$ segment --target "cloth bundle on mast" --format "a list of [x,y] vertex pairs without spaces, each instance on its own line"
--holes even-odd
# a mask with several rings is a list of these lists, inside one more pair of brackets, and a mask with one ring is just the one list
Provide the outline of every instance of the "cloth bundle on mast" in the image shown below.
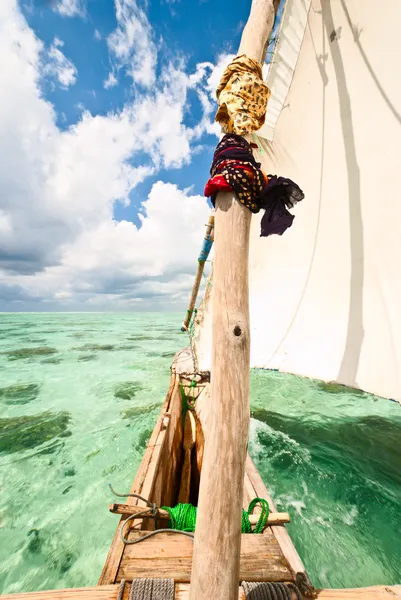
[[221,125],[223,132],[244,135],[252,131],[256,131],[264,124],[267,104],[271,92],[262,79],[262,64],[244,54],[234,58],[225,70],[216,92],[219,106],[215,119]]
[[218,191],[234,191],[239,202],[255,213],[263,209],[265,213],[261,222],[261,236],[268,236],[272,234],[282,235],[293,223],[294,217],[288,210],[304,198],[304,194],[297,184],[291,180],[273,175],[265,175],[261,169],[261,165],[255,159],[252,152],[252,145],[242,136],[258,130],[264,124],[267,104],[271,92],[263,80],[261,63],[243,54],[234,58],[225,70],[216,92],[219,106],[215,119],[220,124],[225,135],[216,148],[210,172],[211,177],[206,184],[204,194],[211,199],[214,207]]
[[261,169],[261,165],[254,158],[250,144],[241,136],[231,133],[224,136],[216,148],[210,173],[211,177],[206,184],[204,194],[212,199],[213,206],[218,191],[234,191],[240,203],[247,207],[252,212],[257,214],[262,208],[265,212],[261,222],[261,236],[276,234],[282,235],[287,228],[291,226],[294,218],[287,209],[292,207],[304,198],[304,194],[297,184],[290,180],[274,175],[265,175]]

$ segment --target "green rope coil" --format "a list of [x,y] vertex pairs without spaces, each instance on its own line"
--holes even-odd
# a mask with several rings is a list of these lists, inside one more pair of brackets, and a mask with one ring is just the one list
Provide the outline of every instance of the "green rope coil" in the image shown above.
[[[194,532],[196,524],[197,508],[191,504],[179,504],[174,507],[167,507],[163,506],[162,509],[168,511],[170,518],[171,528],[181,531],[190,532]],[[254,528],[253,533],[257,534],[261,534],[266,526],[269,513],[269,508],[268,503],[265,499],[259,498],[255,498],[250,504],[247,511],[242,510],[242,520],[241,533],[252,533],[251,524],[249,518],[257,504],[261,505],[262,511],[258,521]]]
[[193,532],[195,531],[197,508],[191,504],[179,504],[174,507],[161,507],[168,512],[170,516],[171,528],[182,531]]
[[[253,499],[250,504],[248,508],[247,515],[249,524],[250,526],[249,518],[257,504],[260,504],[262,509],[259,519],[254,528],[254,533],[261,534],[267,523],[269,512],[269,507],[268,502],[264,499],[256,497],[258,498]],[[243,515],[245,512],[243,510]]]

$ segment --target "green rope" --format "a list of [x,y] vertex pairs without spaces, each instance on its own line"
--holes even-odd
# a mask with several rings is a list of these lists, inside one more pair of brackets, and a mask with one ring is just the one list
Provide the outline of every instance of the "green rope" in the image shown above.
[[[167,507],[163,506],[162,509],[168,511],[170,518],[171,528],[181,531],[190,532],[194,532],[195,530],[197,512],[197,508],[191,504],[179,504],[174,507]],[[250,504],[247,511],[242,510],[242,518],[241,533],[252,533],[251,524],[249,518],[257,504],[261,504],[262,510],[259,519],[253,531],[256,534],[261,534],[266,526],[268,518],[269,510],[268,502],[264,499],[260,498],[255,498]]]
[[[265,499],[259,498],[254,498],[251,502],[248,508],[247,515],[252,515],[253,511],[257,504],[260,504],[262,509],[259,519],[254,529],[254,533],[262,533],[267,523],[269,512],[269,507],[268,503]],[[249,522],[249,517],[248,520]]]
[[161,507],[168,512],[170,516],[171,528],[176,529],[181,531],[194,532],[196,522],[197,508],[191,504],[179,504],[174,507]]

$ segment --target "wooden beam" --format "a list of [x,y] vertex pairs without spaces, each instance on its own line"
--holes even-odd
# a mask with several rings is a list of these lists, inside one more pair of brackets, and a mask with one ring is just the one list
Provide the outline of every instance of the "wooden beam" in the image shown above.
[[[203,259],[204,255],[204,245],[203,247],[198,262],[197,272],[196,274],[191,296],[188,307],[186,315],[181,328],[182,331],[187,331],[190,323],[195,306],[205,264],[207,256]],[[214,215],[210,215],[208,223],[204,240],[204,244],[213,241]]]
[[116,600],[119,587],[117,583],[116,585],[107,585],[94,587],[65,589],[45,591],[24,593],[8,595],[0,595],[1,600]]
[[[119,588],[119,584],[115,584],[86,588],[76,588],[45,591],[13,594],[11,595],[0,595],[0,600],[116,600]],[[329,589],[317,590],[316,600],[397,600],[401,598],[401,586],[374,586],[376,587],[345,589]],[[175,600],[189,600],[189,593],[190,585],[183,583],[176,583],[175,588]],[[130,588],[130,584],[127,583],[124,590],[123,599],[128,600]],[[238,600],[245,600],[245,596],[241,587],[238,591]],[[310,600],[310,598],[305,597],[305,600]]]
[[[317,590],[316,600],[397,600],[401,598],[401,586],[373,586],[375,587],[348,589],[329,589]],[[175,600],[189,600],[190,596],[189,592],[190,584],[176,584],[175,589]],[[245,594],[240,586],[236,600],[245,600]],[[304,596],[305,600],[310,600],[310,597]],[[295,599],[295,595],[292,597]]]
[[[199,495],[197,526],[195,537],[190,600],[237,600],[240,559],[241,529],[241,517],[245,464],[248,443],[250,354],[248,263],[251,212],[236,200],[235,193],[218,193],[216,200],[214,277],[213,292],[213,329],[211,383],[212,410],[210,435],[206,436]],[[274,21],[274,11],[273,0],[253,0],[250,16],[244,29],[238,54],[244,54],[260,62],[264,61],[266,46]]]
[[[297,583],[303,593],[309,594],[314,590],[305,568],[299,555],[287,530],[284,526],[273,526],[272,530],[277,539],[284,554],[294,574],[294,579]],[[272,512],[276,510],[273,500],[269,494],[259,473],[250,456],[248,455],[246,461],[246,479],[248,478],[249,482],[253,489],[251,496],[256,496],[265,498],[269,504],[269,508]]]
[[[109,507],[111,513],[129,516],[143,511],[144,507],[133,506],[126,504],[110,504]],[[276,525],[281,525],[290,522],[290,515],[286,512],[271,512],[268,516],[267,526]],[[155,517],[159,519],[169,519],[169,513],[165,510],[159,508]],[[256,525],[259,519],[259,514],[254,514],[249,517],[251,525]]]
[[191,410],[188,410],[185,417],[183,440],[184,458],[184,462],[181,474],[181,482],[178,499],[178,504],[184,504],[189,502],[190,497],[191,475],[192,450],[196,442],[196,423],[195,418]]

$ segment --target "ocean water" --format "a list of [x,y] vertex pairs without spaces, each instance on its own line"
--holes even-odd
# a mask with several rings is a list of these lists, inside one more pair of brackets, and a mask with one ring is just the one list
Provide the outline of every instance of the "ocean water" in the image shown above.
[[[0,593],[95,585],[100,574],[119,517],[108,513],[108,504],[114,500],[107,485],[110,481],[119,492],[129,490],[168,387],[170,365],[175,351],[187,344],[187,337],[179,331],[181,314],[93,314],[1,314],[0,324]],[[401,493],[401,408],[396,404],[367,394],[279,373],[254,371],[251,378],[251,407],[250,451],[279,508],[291,512],[290,534],[316,586],[344,587],[401,583],[401,546],[400,541]]]

